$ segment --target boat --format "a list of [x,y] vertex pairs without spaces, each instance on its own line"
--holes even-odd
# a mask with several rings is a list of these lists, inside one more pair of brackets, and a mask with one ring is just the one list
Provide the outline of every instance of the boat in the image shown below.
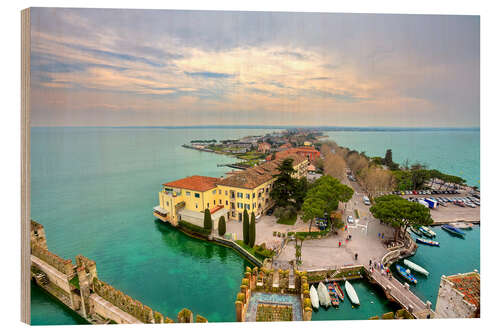
[[349,298],[354,305],[360,305],[359,299],[356,292],[354,288],[349,282],[350,281],[345,281],[345,286],[346,292]]
[[422,227],[419,227],[418,230],[425,236],[431,238],[433,237],[433,235],[427,231]]
[[417,279],[412,275],[410,270],[409,269],[405,269],[403,266],[396,264],[396,269],[401,276],[408,281],[415,284],[417,283]]
[[422,231],[425,231],[429,236],[430,237],[435,237],[436,235],[436,233],[430,228],[426,226],[422,226],[418,229],[422,229]]
[[314,309],[318,309],[319,307],[319,299],[318,294],[314,286],[312,284],[310,287],[310,295],[311,303]]
[[339,306],[339,298],[335,290],[333,283],[329,283],[326,285],[330,296],[332,306]]
[[427,276],[429,275],[429,272],[422,267],[406,259],[403,260],[404,265],[405,265],[414,271],[415,271],[424,275]]
[[457,222],[455,223],[450,223],[450,225],[458,229],[465,230],[472,229],[473,225],[472,223]]
[[344,294],[341,288],[338,284],[338,283],[334,281],[333,283],[337,296],[341,299],[339,300],[344,301]]
[[323,283],[324,282],[320,282],[318,286],[318,291],[317,289],[319,300],[320,305],[321,305],[327,308],[331,305],[331,301],[330,296],[326,287]]
[[420,238],[416,238],[416,242],[419,243],[428,245],[433,246],[439,246],[439,242],[431,240]]
[[453,235],[463,237],[465,236],[465,233],[463,231],[448,224],[444,225],[442,225],[441,228],[446,231]]
[[414,234],[418,236],[422,236],[422,232],[417,229],[413,227],[410,227],[410,229]]

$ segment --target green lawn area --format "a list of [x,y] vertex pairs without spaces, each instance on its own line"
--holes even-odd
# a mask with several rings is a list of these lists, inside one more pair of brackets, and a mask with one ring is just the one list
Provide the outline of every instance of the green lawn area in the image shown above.
[[[261,248],[259,252],[258,250],[259,250],[258,246],[254,246],[254,248],[251,248],[247,245],[241,240],[236,240],[235,242],[247,251],[253,255],[257,258],[261,260],[263,260],[267,257],[271,257],[274,253],[270,250],[265,250]],[[258,253],[261,252],[263,253]]]
[[278,224],[290,225],[294,225],[295,224],[297,219],[297,215],[295,213],[293,216],[287,219],[287,218],[282,217],[279,219],[277,221]]

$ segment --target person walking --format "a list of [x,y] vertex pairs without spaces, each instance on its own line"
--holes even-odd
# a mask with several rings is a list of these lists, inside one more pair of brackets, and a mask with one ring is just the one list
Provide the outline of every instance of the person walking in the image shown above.
[[355,253],[355,260],[359,259],[358,258],[358,253]]

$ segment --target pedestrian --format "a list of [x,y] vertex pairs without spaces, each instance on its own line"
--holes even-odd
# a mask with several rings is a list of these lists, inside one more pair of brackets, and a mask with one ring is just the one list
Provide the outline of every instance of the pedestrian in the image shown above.
[[372,265],[372,261],[370,258],[369,263],[369,267],[373,266]]
[[378,233],[378,238],[382,237],[381,236],[381,233]]
[[339,248],[341,247],[341,242],[340,240],[338,244]]
[[358,258],[358,254],[356,252],[355,254],[355,260],[359,259]]
[[386,269],[387,275],[389,275],[389,268]]
[[381,238],[384,239],[384,234],[383,232]]

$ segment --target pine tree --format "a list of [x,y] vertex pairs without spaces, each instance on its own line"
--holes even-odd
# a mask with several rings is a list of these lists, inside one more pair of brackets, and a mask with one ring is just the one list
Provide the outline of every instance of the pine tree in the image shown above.
[[253,211],[251,214],[251,218],[249,228],[249,245],[252,249],[254,247],[256,238],[256,230],[255,219],[255,215]]
[[226,217],[222,216],[219,218],[218,225],[218,232],[220,236],[224,236],[226,232],[226,225],[225,218]]
[[243,215],[243,239],[245,244],[248,245],[249,243],[249,216],[247,211],[245,208]]
[[211,231],[212,229],[212,221],[211,214],[208,208],[206,208],[204,214],[204,228]]

